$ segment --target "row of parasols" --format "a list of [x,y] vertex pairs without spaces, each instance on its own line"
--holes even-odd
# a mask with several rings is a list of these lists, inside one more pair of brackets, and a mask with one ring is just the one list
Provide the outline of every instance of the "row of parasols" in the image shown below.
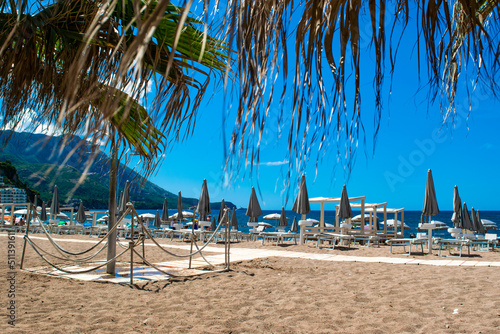
[[[496,229],[497,227],[494,223],[488,220],[481,220],[479,211],[476,211],[472,206],[470,215],[466,202],[462,202],[459,193],[458,188],[455,184],[454,188],[453,205],[453,214],[451,219],[453,223],[453,228],[467,230],[483,234],[489,229]],[[432,172],[429,168],[427,176],[426,190],[424,199],[424,203],[420,224],[432,223],[430,216],[431,217],[437,215],[439,211],[433,180]]]

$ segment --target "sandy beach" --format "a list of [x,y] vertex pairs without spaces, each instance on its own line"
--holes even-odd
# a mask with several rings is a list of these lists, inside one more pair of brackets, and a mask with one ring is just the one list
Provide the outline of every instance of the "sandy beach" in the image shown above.
[[[278,256],[231,263],[232,271],[189,278],[134,285],[87,282],[38,275],[16,269],[16,327],[8,326],[6,288],[2,291],[1,306],[3,315],[0,332],[25,333],[39,332],[47,333],[328,333],[498,333],[500,324],[500,267],[453,267],[443,266],[376,263],[336,262]],[[408,258],[408,255],[390,254],[388,246],[374,247],[354,247],[350,249],[316,249],[313,244],[276,246],[272,244],[262,245],[260,241],[233,243],[232,248],[259,248],[286,251],[373,257],[384,256]],[[473,252],[462,260],[487,261],[500,261],[500,251]],[[24,267],[32,268],[46,265],[31,248],[27,250]],[[1,239],[4,260],[0,266],[1,276],[4,283],[8,275],[6,245],[7,237],[2,233]],[[89,242],[60,242],[66,249],[80,250],[90,246]],[[154,261],[164,261],[166,256],[146,246],[147,257]],[[21,260],[22,238],[16,238],[16,260]],[[60,239],[98,240],[87,236],[56,236]],[[418,254],[410,258],[441,259],[435,255]],[[182,245],[179,241],[170,242],[162,239],[161,244]],[[40,240],[39,244],[49,249],[49,242]]]

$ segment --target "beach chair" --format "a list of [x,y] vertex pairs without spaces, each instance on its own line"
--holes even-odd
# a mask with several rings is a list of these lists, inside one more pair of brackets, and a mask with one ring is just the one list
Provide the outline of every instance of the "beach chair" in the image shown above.
[[259,235],[260,238],[262,238],[262,245],[263,245],[265,241],[272,241],[276,240],[276,247],[280,244],[284,244],[285,240],[291,240],[295,242],[296,245],[297,243],[297,238],[300,236],[296,233],[288,232],[281,232],[277,231],[279,232],[261,232]]
[[316,247],[319,248],[326,243],[330,243],[329,244],[333,250],[337,244],[337,247],[343,243],[349,248],[355,237],[352,235],[327,232],[316,233]]
[[[449,253],[450,254],[446,256],[453,257],[461,257],[462,255],[462,249],[463,247],[467,247],[468,253],[469,256],[470,254],[471,242],[469,239],[438,239],[440,240],[436,240],[436,244],[440,245],[439,246],[439,249],[438,256],[445,256],[447,255],[442,255],[442,250],[444,250],[448,249]],[[452,254],[452,250],[456,248],[457,250],[458,249],[459,253],[458,255],[454,255]]]
[[498,239],[497,234],[491,233],[486,233],[485,235],[485,239],[488,240],[488,245],[492,248],[490,249],[494,251],[495,247],[498,246]]
[[389,244],[390,248],[390,252],[392,255],[393,251],[392,250],[393,246],[403,246],[404,252],[405,254],[407,245],[409,248],[407,255],[411,255],[411,252],[412,246],[415,246],[417,250],[419,245],[421,249],[421,253],[425,252],[423,251],[423,245],[428,242],[424,239],[414,238],[392,238],[394,239],[389,239],[385,241],[388,246]]
[[380,236],[376,235],[364,235],[354,234],[353,237],[353,241],[358,243],[359,244],[368,247],[371,245],[377,245],[377,247],[380,247]]

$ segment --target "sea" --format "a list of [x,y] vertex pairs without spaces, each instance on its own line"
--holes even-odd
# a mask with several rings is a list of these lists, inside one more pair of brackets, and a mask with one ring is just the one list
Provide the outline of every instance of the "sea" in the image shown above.
[[[404,223],[410,227],[404,230],[405,237],[409,237],[418,232],[417,228],[421,218],[421,211],[416,211],[404,210]],[[248,233],[249,227],[247,226],[248,218],[245,214],[246,210],[240,209],[236,211],[238,223],[238,230]],[[433,220],[440,221],[452,228],[452,223],[451,218],[454,211],[442,211],[431,219]],[[500,227],[500,211],[480,211],[481,220],[485,219],[493,221]],[[269,214],[276,213],[280,214],[282,210],[263,210],[263,214],[259,217],[259,221],[268,223],[275,227],[279,224],[277,220],[264,220],[263,217]],[[325,223],[335,224],[335,211],[329,211],[325,210]],[[297,217],[297,221],[301,219],[301,216],[290,210],[285,210],[286,215],[289,219],[288,226],[291,227],[294,217]],[[445,230],[435,230],[432,235],[436,237],[449,238],[452,236]],[[305,217],[320,220],[320,210],[313,210]],[[138,214],[149,213],[156,214],[156,209],[152,210],[137,210]],[[212,210],[211,215],[217,217],[220,210]],[[495,230],[489,230],[488,233],[496,233],[500,236],[500,229]],[[394,214],[387,213],[387,219],[394,219]],[[178,210],[169,210],[169,215],[175,214]],[[357,215],[361,212],[353,210],[353,216]],[[378,213],[379,221],[382,221],[383,215]],[[378,228],[383,231],[383,226],[381,223]],[[398,213],[398,220],[401,220],[401,216]],[[273,228],[268,229],[273,231]]]

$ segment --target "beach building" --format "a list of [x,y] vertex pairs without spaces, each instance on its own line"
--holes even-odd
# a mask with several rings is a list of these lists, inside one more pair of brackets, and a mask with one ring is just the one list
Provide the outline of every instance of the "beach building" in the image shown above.
[[26,203],[27,201],[27,195],[25,190],[13,187],[6,187],[4,182],[3,177],[0,176],[0,203]]

